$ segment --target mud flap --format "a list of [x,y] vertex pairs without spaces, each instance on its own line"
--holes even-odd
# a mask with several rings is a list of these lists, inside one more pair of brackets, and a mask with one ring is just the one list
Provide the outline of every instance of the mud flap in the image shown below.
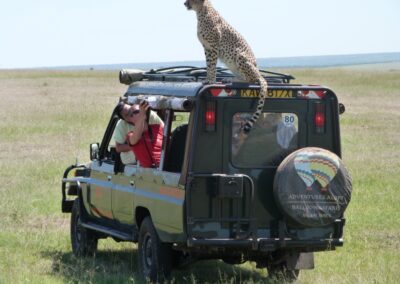
[[287,268],[290,270],[314,269],[314,255],[313,251],[308,253],[290,253],[286,261],[287,265]]

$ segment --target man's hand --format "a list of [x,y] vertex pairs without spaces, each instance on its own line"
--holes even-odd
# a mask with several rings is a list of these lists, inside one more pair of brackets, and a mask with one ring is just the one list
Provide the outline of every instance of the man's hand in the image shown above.
[[128,134],[128,141],[131,146],[134,145],[141,139],[143,132],[147,130],[148,126],[146,119],[147,119],[147,110],[149,109],[149,105],[147,101],[142,101],[139,106],[139,112],[134,122],[135,127],[133,131],[129,133]]
[[140,111],[138,115],[138,120],[141,121],[145,121],[146,119],[146,115],[148,108],[149,110],[149,105],[147,101],[143,100],[139,105],[139,109]]

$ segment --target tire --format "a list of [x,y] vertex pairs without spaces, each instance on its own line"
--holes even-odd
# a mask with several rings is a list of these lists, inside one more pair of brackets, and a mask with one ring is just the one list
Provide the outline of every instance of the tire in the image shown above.
[[142,221],[139,232],[138,251],[138,261],[140,272],[145,281],[149,281],[155,283],[160,283],[169,278],[172,269],[173,257],[171,245],[161,242],[158,236],[150,217],[148,216]]
[[275,200],[281,212],[291,223],[303,227],[317,227],[331,224],[337,219],[341,218],[350,201],[352,188],[351,178],[342,160],[335,154],[325,149],[313,147],[309,147],[298,150],[286,157],[279,166],[275,176],[273,189]]
[[96,233],[81,226],[82,218],[81,220],[80,199],[76,198],[73,204],[71,218],[71,225],[70,230],[72,250],[75,256],[80,257],[93,256],[97,250],[98,240]]

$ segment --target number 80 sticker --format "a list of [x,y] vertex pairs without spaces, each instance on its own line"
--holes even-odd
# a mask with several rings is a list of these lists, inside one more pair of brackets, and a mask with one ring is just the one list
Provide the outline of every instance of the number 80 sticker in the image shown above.
[[288,127],[292,127],[294,125],[295,121],[296,120],[295,115],[291,114],[285,114],[283,117],[283,121],[284,125]]

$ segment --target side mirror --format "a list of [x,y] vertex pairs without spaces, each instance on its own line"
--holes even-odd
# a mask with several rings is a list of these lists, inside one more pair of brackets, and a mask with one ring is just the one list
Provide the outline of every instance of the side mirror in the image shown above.
[[341,103],[339,103],[339,113],[340,115],[344,113],[346,109],[345,110],[345,105]]
[[94,144],[90,144],[90,159],[93,160],[98,160],[99,158],[99,143],[92,143]]

